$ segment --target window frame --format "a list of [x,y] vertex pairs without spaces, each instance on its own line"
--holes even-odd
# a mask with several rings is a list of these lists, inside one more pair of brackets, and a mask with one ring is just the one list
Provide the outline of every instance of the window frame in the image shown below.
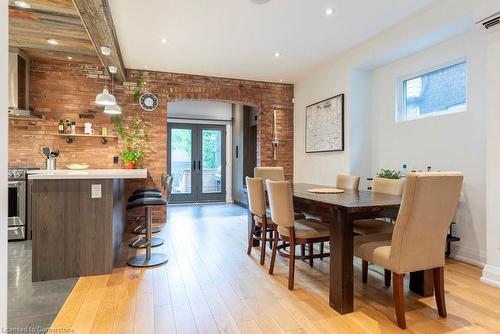
[[[468,61],[466,57],[461,57],[451,61],[445,62],[413,73],[398,77],[396,81],[396,102],[395,121],[396,123],[405,122],[441,116],[464,112],[467,111],[468,103]],[[434,72],[464,63],[465,63],[465,105],[466,106],[450,110],[439,110],[409,118],[406,115],[406,101],[404,87],[405,82]]]

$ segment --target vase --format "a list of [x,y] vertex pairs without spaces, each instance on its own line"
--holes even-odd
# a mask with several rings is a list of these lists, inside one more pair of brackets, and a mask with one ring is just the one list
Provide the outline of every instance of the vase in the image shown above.
[[134,162],[131,161],[125,164],[125,169],[134,169],[135,165],[134,166]]

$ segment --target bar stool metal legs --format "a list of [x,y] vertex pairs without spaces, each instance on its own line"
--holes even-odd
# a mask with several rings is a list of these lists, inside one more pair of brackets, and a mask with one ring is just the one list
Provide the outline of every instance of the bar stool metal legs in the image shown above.
[[160,265],[165,263],[169,260],[166,255],[161,253],[152,253],[151,249],[152,247],[151,243],[152,237],[152,210],[151,206],[145,206],[146,215],[146,244],[145,246],[146,250],[145,254],[138,255],[133,257],[129,259],[127,263],[131,266],[138,267],[150,267]]
[[[133,240],[129,243],[129,246],[133,248],[145,248],[147,244],[147,238],[144,236],[139,236]],[[156,237],[152,237],[151,240],[151,245],[152,247],[156,247],[160,246],[164,244],[164,240],[162,238]],[[146,234],[146,225],[141,224],[133,229],[132,233],[137,234]],[[161,227],[154,227],[154,225],[151,229],[152,234],[153,233],[157,233],[161,231]],[[146,217],[145,215],[141,217],[146,223]],[[139,221],[138,217],[135,221]]]

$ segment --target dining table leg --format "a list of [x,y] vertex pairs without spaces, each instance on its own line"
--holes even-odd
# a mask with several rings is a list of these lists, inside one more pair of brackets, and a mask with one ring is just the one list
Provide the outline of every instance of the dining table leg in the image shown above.
[[353,230],[352,217],[346,211],[334,209],[330,209],[330,280],[329,305],[342,315],[353,311]]
[[411,291],[424,297],[428,297],[433,295],[434,291],[433,286],[433,270],[432,269],[428,270],[420,271],[410,273],[410,282],[409,287]]

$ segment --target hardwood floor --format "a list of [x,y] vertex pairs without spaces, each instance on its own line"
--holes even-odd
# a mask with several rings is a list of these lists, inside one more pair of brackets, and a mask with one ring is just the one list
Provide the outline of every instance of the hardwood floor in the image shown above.
[[[313,269],[306,262],[296,261],[295,290],[290,292],[287,287],[287,259],[277,256],[274,277],[267,274],[270,256],[269,250],[264,267],[259,265],[259,249],[253,248],[251,257],[246,255],[246,210],[233,205],[206,205],[202,206],[169,206],[169,222],[160,234],[167,242],[154,250],[168,253],[170,260],[165,266],[143,270],[124,266],[107,275],[80,278],[53,324],[52,329],[71,328],[77,333],[280,333],[386,333],[401,332],[396,324],[392,298],[392,289],[384,287],[384,270],[370,265],[367,285],[361,283],[361,261],[355,262],[355,312],[342,316],[328,306],[328,261],[315,260]],[[408,291],[408,276],[405,281],[407,331],[413,333],[491,333],[500,331],[500,290],[479,282],[481,269],[450,259],[445,268],[445,288],[448,319],[439,319],[434,297],[422,298]],[[124,247],[121,257],[123,264],[133,252]]]

